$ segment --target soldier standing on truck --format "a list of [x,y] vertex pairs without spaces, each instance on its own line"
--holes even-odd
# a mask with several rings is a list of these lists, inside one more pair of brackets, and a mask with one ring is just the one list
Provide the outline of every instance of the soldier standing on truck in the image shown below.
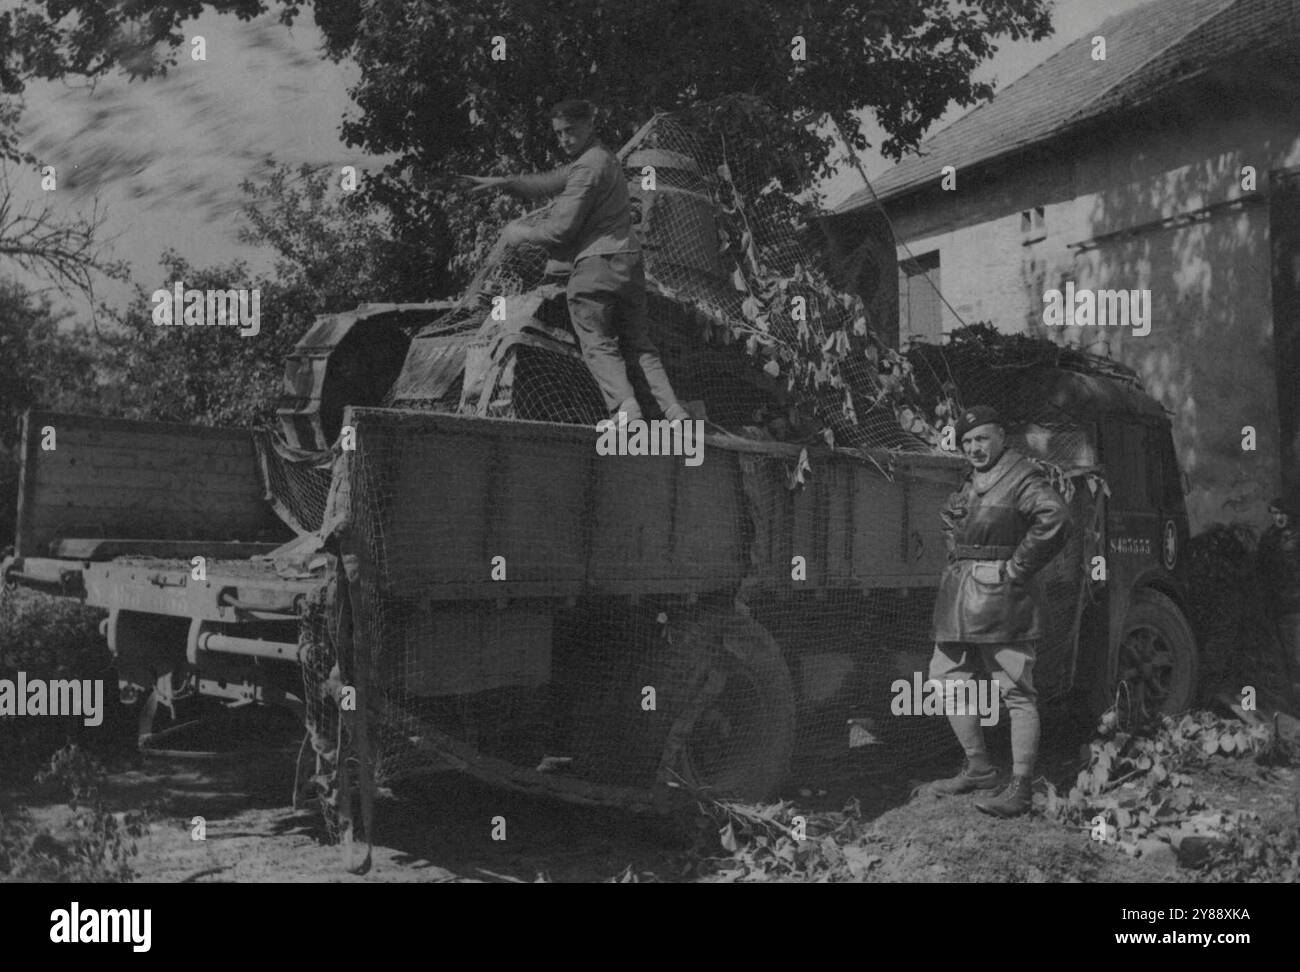
[[[1013,776],[1000,793],[975,802],[980,810],[1003,818],[1027,813],[1032,803],[1032,780],[1039,739],[1039,719],[1032,676],[1038,642],[1045,633],[1044,597],[1037,574],[1064,546],[1071,526],[1069,508],[1037,466],[1007,445],[1004,424],[993,407],[977,406],[960,414],[956,435],[972,468],[961,488],[951,496],[941,514],[949,561],[941,577],[934,613],[935,648],[930,667],[931,680],[973,682],[978,668],[996,681],[1010,715]],[[938,793],[956,794],[997,789],[1000,775],[988,758],[979,714],[954,712],[950,707],[947,716],[966,757],[960,774],[935,785]]]
[[635,359],[667,420],[687,420],[691,416],[678,401],[648,331],[644,272],[640,244],[632,228],[630,198],[619,159],[594,135],[594,108],[588,101],[566,100],[553,106],[552,125],[562,149],[571,161],[548,173],[515,175],[510,177],[465,177],[477,183],[475,192],[496,187],[533,200],[556,197],[548,216],[535,223],[511,222],[502,231],[501,242],[506,246],[530,242],[545,246],[553,260],[573,263],[567,286],[567,307],[586,362],[611,414],[625,413],[629,422],[643,418],[624,364]]
[[1288,499],[1279,497],[1271,502],[1269,510],[1275,523],[1262,534],[1257,553],[1257,563],[1267,612],[1274,625],[1283,649],[1288,677],[1295,691],[1300,691],[1300,586],[1300,533],[1294,521],[1295,507]]

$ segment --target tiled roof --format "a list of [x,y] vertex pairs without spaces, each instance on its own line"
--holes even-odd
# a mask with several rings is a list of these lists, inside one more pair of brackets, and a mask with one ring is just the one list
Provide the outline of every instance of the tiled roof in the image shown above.
[[[967,167],[1019,151],[1060,134],[1079,123],[1130,107],[1246,49],[1274,44],[1282,37],[1300,38],[1300,0],[1156,0],[1109,19],[1054,55],[978,107],[921,143],[919,154],[910,156],[880,176],[873,186],[880,199],[898,195],[939,178],[943,166]],[[841,214],[872,203],[871,193],[864,189],[845,200],[835,211]],[[1092,37],[1105,37],[1106,60],[1092,59]]]

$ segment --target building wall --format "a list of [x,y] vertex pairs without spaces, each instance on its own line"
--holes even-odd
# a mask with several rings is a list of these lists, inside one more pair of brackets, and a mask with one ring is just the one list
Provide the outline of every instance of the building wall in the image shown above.
[[[944,295],[967,324],[988,319],[1005,332],[1028,331],[1113,356],[1137,370],[1150,394],[1174,414],[1175,444],[1193,486],[1187,498],[1194,532],[1218,521],[1267,525],[1266,503],[1281,487],[1271,301],[1268,193],[1268,171],[1300,166],[1300,107],[1223,102],[1194,105],[1195,113],[1151,114],[1120,129],[1098,129],[991,173],[987,179],[958,171],[956,191],[929,190],[885,203],[899,239],[899,259],[938,250]],[[1150,289],[1153,313],[1150,334],[1141,337],[1119,327],[1047,328],[1042,323],[1044,291],[1070,280],[1079,288]],[[1187,225],[1143,226],[1239,198],[1243,204],[1223,207]],[[1021,212],[1044,208],[1044,230],[1023,233]],[[1255,165],[1259,188],[1253,193],[1242,191],[1241,168]],[[1242,452],[1242,428],[1249,424],[1257,430],[1257,452]],[[960,325],[956,315],[944,308],[944,331]],[[1127,229],[1131,235],[1097,239]]]

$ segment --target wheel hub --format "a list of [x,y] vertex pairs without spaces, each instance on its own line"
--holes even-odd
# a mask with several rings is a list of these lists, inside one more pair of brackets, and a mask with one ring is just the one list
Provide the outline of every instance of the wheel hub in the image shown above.
[[1118,682],[1125,687],[1119,688],[1119,703],[1132,715],[1153,716],[1161,711],[1169,695],[1173,676],[1174,665],[1171,648],[1156,629],[1144,626],[1135,628],[1128,632],[1119,646]]

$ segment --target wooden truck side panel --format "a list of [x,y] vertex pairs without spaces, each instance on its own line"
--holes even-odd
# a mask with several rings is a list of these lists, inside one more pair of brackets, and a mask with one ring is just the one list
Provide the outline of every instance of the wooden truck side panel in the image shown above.
[[23,417],[18,521],[14,548],[16,556],[47,557],[54,541],[71,538],[122,538],[134,540],[249,541],[283,541],[292,535],[267,505],[258,471],[252,434],[246,431],[33,411]]
[[[436,599],[693,593],[735,589],[743,580],[778,593],[822,587],[933,587],[944,560],[937,509],[965,471],[960,459],[929,459],[922,473],[898,470],[892,481],[866,459],[825,449],[808,449],[811,465],[803,485],[790,486],[802,452],[798,447],[708,435],[700,465],[689,466],[681,456],[604,456],[597,454],[595,429],[381,409],[353,409],[345,422],[356,429],[356,449],[335,475],[349,479],[350,509],[374,563],[378,584],[387,595]],[[792,559],[799,556],[807,563],[807,580],[792,577]]]

